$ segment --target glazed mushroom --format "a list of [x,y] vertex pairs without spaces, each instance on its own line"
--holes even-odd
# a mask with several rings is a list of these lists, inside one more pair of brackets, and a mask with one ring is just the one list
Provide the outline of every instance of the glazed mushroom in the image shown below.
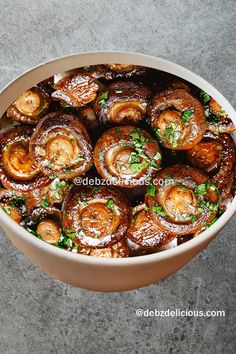
[[12,219],[18,223],[20,223],[25,215],[25,210],[24,197],[22,193],[10,190],[2,189],[0,189],[0,205],[3,209]]
[[131,210],[126,196],[119,190],[114,187],[97,186],[93,188],[88,186],[74,186],[69,193],[63,204],[63,225],[66,233],[75,233],[74,242],[79,244],[80,246],[90,248],[103,248],[110,247],[121,240],[128,229],[131,219]]
[[231,193],[231,188],[233,184],[233,171],[235,163],[235,145],[233,140],[230,135],[225,133],[219,134],[207,131],[202,141],[197,144],[191,149],[187,151],[187,157],[190,163],[194,166],[208,173],[210,173],[213,183],[218,187],[221,192],[221,196],[224,199],[229,197]]
[[236,130],[236,128],[234,124],[228,115],[217,101],[211,97],[207,92],[201,91],[200,94],[200,98],[204,105],[205,112],[207,120],[207,129],[213,132],[218,133],[228,133],[232,132]]
[[211,182],[206,174],[194,168],[183,165],[175,165],[166,168],[157,173],[152,183],[148,188],[145,198],[152,220],[163,230],[172,234],[179,235],[185,235],[194,233],[213,220],[218,210],[218,191],[216,186]]
[[39,166],[46,175],[51,176],[56,176],[62,179],[70,179],[83,174],[90,169],[92,161],[92,148],[88,134],[85,128],[78,120],[75,116],[64,114],[60,112],[53,112],[44,117],[37,127],[30,140],[30,151],[36,162],[37,166]]
[[96,116],[94,110],[92,106],[86,106],[81,109],[79,113],[79,118],[80,116],[81,121],[85,126],[88,130],[90,132],[94,134],[96,134],[99,130],[99,121]]
[[53,85],[55,90],[52,94],[52,98],[61,101],[66,104],[70,106],[79,108],[95,100],[99,86],[95,79],[89,75],[84,72],[78,72],[71,74],[63,77]]
[[40,168],[36,164],[34,159],[29,152],[29,141],[33,131],[32,127],[22,126],[18,126],[3,130],[0,133],[0,177],[3,187],[15,190],[20,191],[25,193],[49,184],[50,183],[50,179],[42,174]]
[[156,140],[152,138],[150,134],[143,130],[134,126],[122,126],[120,127],[112,128],[104,133],[98,140],[94,149],[94,160],[95,166],[100,175],[105,179],[116,185],[124,187],[131,188],[144,184],[145,181],[151,178],[160,167],[161,161],[161,156],[158,144]]
[[7,112],[7,116],[13,120],[19,122],[32,125],[36,125],[42,117],[46,114],[50,101],[50,99],[46,92],[37,87],[34,87],[20,95],[14,103],[8,108]]
[[104,65],[100,65],[96,66],[98,72],[100,73],[101,77],[105,78],[107,80],[111,80],[120,78],[128,78],[139,77],[144,75],[149,72],[149,68],[146,67],[129,64],[106,64]]
[[150,114],[151,124],[160,142],[167,148],[177,150],[186,150],[192,147],[202,139],[206,129],[206,120],[204,111],[202,105],[198,100],[185,90],[181,89],[174,90],[169,90],[159,93],[154,96],[150,110]]
[[29,232],[45,241],[46,242],[52,244],[56,244],[61,241],[62,231],[61,213],[58,209],[46,207],[47,208],[39,208],[34,210],[29,217],[25,220],[24,225]]
[[133,209],[133,218],[131,226],[128,231],[127,236],[130,239],[136,244],[140,246],[144,249],[155,250],[165,245],[177,236],[175,234],[171,234],[162,230],[156,223],[154,223],[148,212],[148,207],[144,204],[138,206]]
[[130,254],[130,252],[126,242],[124,238],[122,240],[110,247],[99,249],[91,249],[89,255],[94,257],[115,258],[124,258],[129,256]]
[[186,82],[182,80],[176,79],[172,80],[171,81],[168,85],[167,89],[170,90],[182,89],[188,92],[192,91],[191,90],[190,85]]
[[55,206],[57,207],[61,206],[62,203],[69,190],[70,186],[69,182],[64,180],[60,180],[59,178],[56,178],[52,180],[52,182],[48,186],[33,190],[33,191],[28,192],[25,196],[25,203],[26,209],[29,214],[36,208],[43,207],[51,207]]
[[112,84],[106,88],[106,90],[100,93],[97,98],[94,105],[95,112],[103,125],[115,125],[132,124],[136,124],[142,121],[145,116],[147,112],[147,108],[151,95],[151,93],[149,89],[142,85],[131,81],[119,81]]

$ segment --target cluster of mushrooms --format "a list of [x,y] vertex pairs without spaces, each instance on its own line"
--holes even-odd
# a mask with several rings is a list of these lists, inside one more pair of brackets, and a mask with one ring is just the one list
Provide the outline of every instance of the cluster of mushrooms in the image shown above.
[[[55,75],[23,93],[13,102],[1,120],[2,128],[0,132],[0,204],[8,215],[33,235],[55,246],[84,255],[115,258],[142,255],[160,251],[176,246],[191,239],[213,224],[224,211],[228,202],[235,195],[235,145],[230,133],[236,129],[227,114],[213,98],[196,87],[173,76],[157,70],[133,65],[107,64],[86,67]],[[95,178],[102,183],[90,184]]]

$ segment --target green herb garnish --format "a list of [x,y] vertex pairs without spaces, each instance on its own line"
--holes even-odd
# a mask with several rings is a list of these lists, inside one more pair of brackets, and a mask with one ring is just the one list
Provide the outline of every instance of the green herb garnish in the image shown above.
[[206,184],[199,184],[195,190],[194,192],[197,196],[201,195],[205,195],[207,191]]
[[58,178],[54,175],[49,175],[49,179],[54,180],[52,179]]
[[25,229],[33,235],[39,238],[40,238],[40,236],[37,232],[32,229],[28,227]]
[[203,212],[205,208],[206,209],[207,209],[211,211],[216,211],[218,208],[218,204],[212,203],[208,201],[203,200],[199,202],[198,211],[199,212]]
[[160,139],[162,139],[162,135],[160,129],[158,128],[154,128],[154,130],[156,134],[159,138]]
[[204,104],[208,102],[211,98],[211,97],[207,92],[203,91],[201,91],[200,96],[200,97]]
[[48,196],[43,196],[42,199],[40,206],[41,207],[45,208],[49,207],[49,200]]
[[217,188],[214,184],[210,182],[206,182],[205,184],[199,184],[195,190],[194,191],[194,192],[197,196],[204,195],[206,194],[208,189],[210,189],[212,191],[216,191],[217,189]]
[[141,163],[131,163],[130,165],[130,169],[134,172],[138,172],[143,169],[147,168],[149,165],[149,163],[147,162],[143,162]]
[[11,215],[12,207],[10,206],[4,205],[6,206],[2,206],[3,210],[9,215]]
[[155,206],[155,205],[152,207],[155,214],[158,214],[164,217],[168,217],[168,216],[164,210],[162,206]]
[[182,115],[183,125],[186,125],[191,117],[193,116],[194,112],[194,110],[187,110],[183,112]]
[[151,164],[150,162],[151,167],[155,168],[153,169],[158,169],[158,166],[155,160],[151,160]]
[[102,151],[100,151],[99,154],[99,160],[102,161],[104,160],[104,156]]
[[164,138],[171,144],[173,148],[176,148],[178,145],[178,141],[181,136],[181,133],[178,129],[177,131],[178,124],[176,123],[171,123],[171,126],[165,129],[164,134]]
[[101,108],[103,108],[108,98],[108,91],[106,91],[102,93],[98,102]]
[[153,158],[155,160],[161,160],[162,158],[161,154],[159,153],[161,152],[157,152]]
[[133,142],[135,149],[139,149],[143,147],[146,142],[148,141],[146,137],[137,129],[137,131],[131,131],[130,135],[133,141]]
[[190,214],[189,216],[193,222],[196,221],[197,218],[196,215]]
[[86,200],[87,196],[88,195],[84,192],[81,193],[82,200]]
[[207,223],[206,224],[206,225],[202,227],[201,231],[203,231],[207,229],[213,225],[218,219],[217,217],[214,217],[212,221]]
[[46,115],[47,111],[45,108],[44,110],[42,110],[39,114],[39,118],[42,118]]
[[148,140],[143,134],[140,128],[138,128],[134,131],[131,131],[130,135],[133,141],[135,152],[132,152],[130,156],[129,162],[131,170],[135,172],[139,172],[141,169],[145,169],[149,166],[151,162],[149,158],[144,154],[143,149],[144,144],[148,142]]
[[109,199],[106,204],[107,209],[108,208],[112,208],[111,209],[114,207],[114,203],[113,199]]
[[72,239],[76,236],[76,232],[72,231],[68,230],[70,229],[65,228],[64,231],[65,229],[66,236],[70,238],[71,239]]
[[95,196],[98,191],[100,190],[99,186],[91,186],[89,187],[93,190],[92,195],[93,196]]
[[207,118],[210,116],[210,109],[207,105],[207,107],[205,107],[204,111]]
[[64,108],[66,108],[71,107],[66,103],[61,102],[61,106]]
[[155,185],[151,184],[149,185],[148,186],[147,191],[147,195],[154,196],[155,194],[156,189]]

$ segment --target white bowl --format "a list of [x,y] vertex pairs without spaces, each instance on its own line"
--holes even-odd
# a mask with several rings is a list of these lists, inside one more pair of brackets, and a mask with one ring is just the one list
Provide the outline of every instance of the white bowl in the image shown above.
[[[101,291],[118,291],[138,288],[158,281],[165,278],[182,267],[207,246],[212,239],[220,232],[236,211],[236,199],[235,197],[225,212],[216,223],[197,237],[177,247],[158,253],[130,258],[111,259],[92,257],[71,253],[48,244],[33,236],[14,221],[0,208],[0,224],[13,244],[37,265],[56,278],[75,286],[87,289]],[[197,75],[186,69],[169,61],[142,54],[122,52],[94,52],[73,55],[56,59],[40,65],[28,71],[6,86],[0,93],[0,117],[19,94],[41,81],[57,73],[62,72],[78,67],[96,64],[113,63],[135,64],[155,68],[178,76],[192,83],[207,92],[218,101],[236,124],[236,113],[225,97],[206,81]]]

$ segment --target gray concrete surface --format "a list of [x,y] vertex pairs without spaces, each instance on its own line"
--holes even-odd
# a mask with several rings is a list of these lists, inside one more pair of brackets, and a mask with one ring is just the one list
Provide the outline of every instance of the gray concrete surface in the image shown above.
[[[236,219],[235,217],[208,248],[183,269],[162,282],[142,289],[121,293],[95,293],[73,288],[55,280],[36,267],[13,247],[1,231],[0,236],[0,354],[46,354],[50,353],[67,354],[73,353],[90,354],[150,353],[211,354],[234,354],[236,346],[235,329],[235,292],[236,288],[235,265],[235,241]],[[56,57],[77,52],[100,50],[125,50],[141,52],[163,57],[182,65],[199,74],[211,82],[236,106],[235,90],[236,60],[236,5],[235,0],[213,1],[193,0],[189,1],[173,0],[162,1],[148,0],[81,1],[73,0],[33,0],[10,1],[0,0],[1,9],[0,34],[1,38],[0,51],[0,87],[27,69],[43,61]],[[226,318],[138,318],[135,314],[136,308],[163,309],[186,308],[204,310],[218,309],[226,311]]]

